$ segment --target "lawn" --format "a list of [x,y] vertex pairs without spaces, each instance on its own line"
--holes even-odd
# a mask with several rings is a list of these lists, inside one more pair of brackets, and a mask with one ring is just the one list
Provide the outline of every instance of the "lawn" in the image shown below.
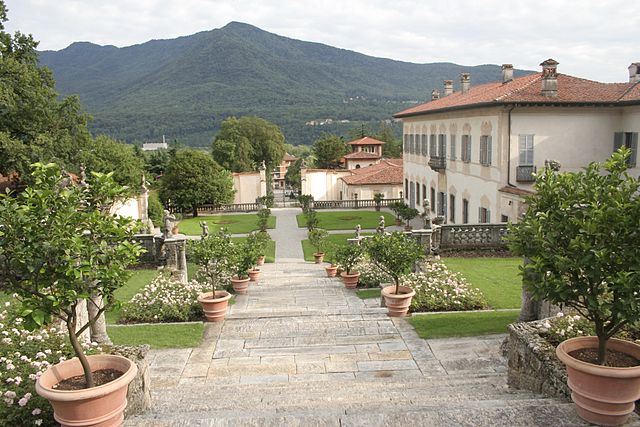
[[365,289],[357,290],[356,294],[359,298],[364,299],[380,298],[381,294],[381,289],[377,288],[372,288],[374,289]]
[[153,348],[173,348],[196,347],[201,343],[204,327],[203,323],[199,322],[197,323],[173,324],[139,325],[107,326],[107,331],[114,344],[119,345],[133,345],[148,344]]
[[[257,229],[257,223],[258,217],[254,214],[226,214],[222,215],[202,216],[184,219],[178,223],[179,232],[188,235],[201,235],[201,231],[200,222],[206,221],[209,227],[209,232],[213,233],[224,227],[228,233],[233,234],[249,233]],[[275,229],[276,219],[273,215],[268,218],[268,228]]]
[[[339,246],[343,246],[347,244],[347,239],[355,237],[355,232],[353,233],[330,234],[325,241],[331,245]],[[302,245],[304,256],[305,261],[314,261],[313,253],[315,252],[315,249],[308,240],[303,240],[301,243]],[[325,252],[325,260],[328,261],[333,253],[334,251],[329,247]],[[361,236],[370,235],[370,233],[363,233]]]
[[444,262],[450,270],[460,272],[467,280],[469,284],[480,289],[485,296],[490,306],[495,309],[519,308],[521,304],[522,282],[518,267],[522,262],[522,258],[497,258],[482,257],[478,258],[443,258]]
[[425,339],[434,338],[474,336],[507,333],[507,326],[517,320],[519,315],[519,310],[511,311],[470,312],[460,313],[455,312],[434,314],[415,315],[408,319],[413,326],[420,337]]
[[[380,216],[384,214],[386,226],[390,226],[395,224],[395,216],[386,212],[380,212],[364,210],[362,211],[334,211],[328,212],[316,211],[319,222],[318,227],[328,230],[355,230],[356,225],[360,224],[362,229],[374,229],[378,227]],[[297,226],[302,228],[306,227],[306,222],[304,214],[297,214]]]

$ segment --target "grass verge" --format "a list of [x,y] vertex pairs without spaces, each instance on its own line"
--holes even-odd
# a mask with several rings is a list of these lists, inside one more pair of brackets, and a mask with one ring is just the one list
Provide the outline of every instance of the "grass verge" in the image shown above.
[[[331,234],[326,238],[326,242],[330,244],[325,253],[325,260],[330,259],[334,251],[330,246],[342,246],[347,245],[347,240],[355,237],[355,233],[342,233],[340,234]],[[315,249],[308,240],[305,239],[301,242],[305,261],[314,261],[313,253],[315,252]],[[362,236],[370,235],[370,233],[363,233]]]
[[519,315],[519,311],[488,311],[490,312],[445,313],[421,315],[415,315],[408,319],[413,326],[420,337],[425,339],[434,338],[475,336],[483,335],[507,333],[507,325],[516,321]]
[[135,345],[148,344],[153,348],[175,348],[196,347],[201,344],[204,327],[203,323],[187,323],[185,324],[168,324],[146,325],[108,326],[107,331],[114,344],[121,345]]
[[[201,216],[193,218],[186,218],[179,222],[178,227],[180,233],[191,235],[201,235],[200,221],[206,221],[209,227],[209,232],[214,233],[222,228],[226,228],[228,233],[232,234],[249,233],[257,229],[257,215],[253,214],[226,214],[222,215]],[[268,228],[275,229],[276,219],[273,215],[268,218]]]
[[380,298],[381,293],[381,289],[377,288],[374,288],[370,289],[365,289],[357,290],[356,294],[359,298],[364,299]]
[[[380,212],[367,210],[357,211],[337,211],[327,212],[317,211],[317,217],[319,221],[318,227],[328,230],[354,230],[358,223],[363,229],[374,229],[378,227],[379,217],[384,214],[386,226],[395,225],[395,217],[387,212]],[[296,216],[298,227],[306,227],[306,222],[304,214],[299,214]]]

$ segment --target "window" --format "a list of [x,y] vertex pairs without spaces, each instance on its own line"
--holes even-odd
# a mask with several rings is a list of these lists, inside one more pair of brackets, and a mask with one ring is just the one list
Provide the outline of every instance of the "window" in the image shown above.
[[505,223],[509,222],[509,217],[506,215],[501,215],[501,222],[503,223]]
[[630,167],[636,167],[638,146],[638,132],[615,132],[614,137],[614,151],[616,151],[623,146],[631,150],[631,154],[628,159],[628,163]]
[[412,154],[414,153],[414,136],[412,133],[409,137],[409,153]]
[[488,209],[481,207],[479,209],[479,218],[478,222],[481,223],[489,223],[490,221],[490,212]]
[[442,158],[446,157],[446,135],[442,134],[438,134],[438,157]]
[[492,156],[491,147],[491,136],[481,136],[480,143],[480,163],[485,166],[491,166],[491,154]]
[[409,180],[405,179],[404,189],[405,197],[406,198],[409,193],[408,187],[409,187],[408,181]]
[[533,166],[533,139],[534,135],[519,135],[519,165],[528,166]]
[[432,186],[430,189],[430,203],[431,211],[434,212],[435,212],[436,208],[436,201],[435,190]]
[[455,160],[456,158],[456,135],[450,135],[450,156],[451,160]]
[[421,135],[421,152],[422,156],[428,156],[428,149],[427,136],[428,135],[425,134]]
[[430,136],[430,140],[429,155],[432,157],[437,157],[437,147],[436,136],[435,134],[431,134]]
[[403,152],[406,153],[408,152],[409,139],[409,135],[407,134],[404,135],[403,148]]
[[450,193],[449,200],[449,218],[451,223],[455,223],[455,195],[451,194]]
[[463,199],[462,204],[462,222],[466,225],[469,221],[469,202],[467,199]]
[[461,160],[464,162],[469,163],[471,160],[471,135],[462,135],[461,144]]
[[421,199],[420,198],[420,184],[418,183],[416,183],[416,194],[415,198],[416,202],[416,206],[419,206],[420,204]]
[[437,215],[445,217],[445,221],[446,219],[446,196],[444,192],[439,192],[438,195],[438,206]]
[[422,199],[421,203],[425,200],[423,199],[427,199],[427,189],[426,185],[423,184],[422,186],[422,190],[423,200]]

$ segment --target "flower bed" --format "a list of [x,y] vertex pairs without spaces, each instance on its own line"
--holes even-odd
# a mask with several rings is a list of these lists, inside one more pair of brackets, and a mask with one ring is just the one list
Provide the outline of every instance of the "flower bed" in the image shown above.
[[358,262],[354,268],[354,271],[360,272],[358,287],[367,288],[374,288],[378,287],[383,283],[392,283],[393,279],[374,264],[365,256],[363,259]]
[[411,287],[416,293],[412,300],[411,311],[415,312],[436,311],[456,311],[482,309],[488,307],[485,298],[479,289],[470,287],[459,273],[452,272],[440,261],[428,261],[421,266],[422,271],[418,273],[412,273],[401,278],[401,285]]
[[[53,426],[58,425],[53,419],[53,411],[47,400],[36,394],[35,385],[37,378],[51,365],[58,363],[74,356],[73,350],[68,342],[66,331],[51,327],[29,332],[23,328],[23,319],[14,315],[11,304],[7,301],[6,307],[0,314],[0,418],[2,425],[13,426]],[[100,352],[101,348],[94,344],[83,343],[88,354]]]
[[196,298],[199,294],[210,290],[210,286],[193,281],[187,284],[183,284],[171,278],[170,273],[161,273],[147,285],[128,302],[123,304],[121,312],[120,323],[150,323],[195,321],[203,319],[202,309]]

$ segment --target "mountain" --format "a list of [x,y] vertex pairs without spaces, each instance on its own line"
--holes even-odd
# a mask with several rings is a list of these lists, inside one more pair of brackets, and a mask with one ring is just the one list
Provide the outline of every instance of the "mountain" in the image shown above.
[[[78,94],[85,109],[95,117],[90,126],[94,133],[105,133],[128,142],[158,140],[163,135],[189,145],[208,146],[221,122],[228,116],[257,115],[281,125],[288,142],[309,144],[323,131],[343,132],[363,122],[389,120],[392,113],[426,100],[433,88],[441,88],[443,79],[456,79],[462,71],[471,72],[473,85],[500,79],[500,67],[491,64],[469,67],[448,63],[416,64],[374,57],[317,43],[301,41],[276,35],[247,24],[232,22],[224,27],[170,40],[153,40],[142,44],[121,48],[77,42],[59,51],[40,52],[40,63],[52,69],[61,95]],[[334,123],[313,126],[305,123],[331,118]]]

